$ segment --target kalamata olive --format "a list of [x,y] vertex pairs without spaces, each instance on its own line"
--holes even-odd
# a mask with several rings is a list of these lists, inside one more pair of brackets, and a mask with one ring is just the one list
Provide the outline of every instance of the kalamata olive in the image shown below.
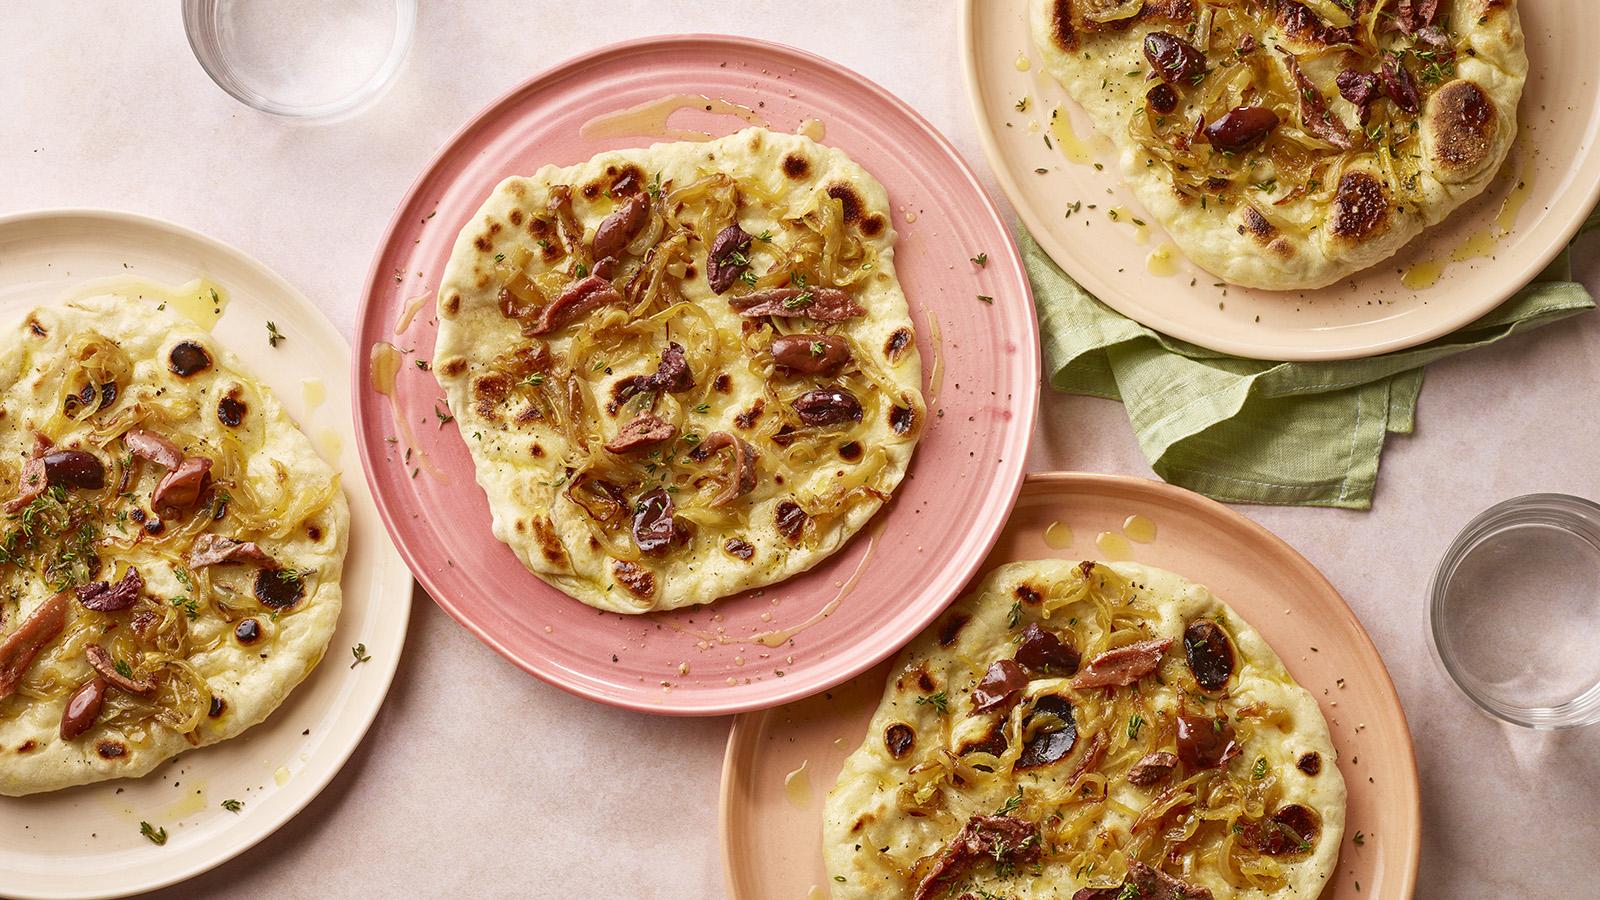
[[215,695],[211,695],[208,712],[208,717],[214,719],[219,718],[227,708],[227,704],[224,699]]
[[118,384],[114,381],[101,384],[99,409],[104,409],[114,404],[118,395]]
[[209,368],[213,362],[204,347],[194,341],[183,341],[173,347],[169,355],[170,370],[181,377],[188,377]]
[[1013,659],[1001,659],[991,664],[972,692],[973,708],[976,713],[1011,706],[1017,692],[1027,685],[1029,679],[1021,666]]
[[75,592],[81,604],[87,609],[103,612],[119,611],[129,608],[137,601],[144,586],[144,582],[136,567],[129,566],[120,580],[114,584],[104,581],[99,581],[76,588]]
[[805,526],[809,518],[808,514],[797,504],[789,500],[783,500],[776,505],[774,514],[776,527],[791,544],[798,543],[803,534]]
[[254,588],[257,599],[265,606],[275,609],[282,609],[293,605],[302,597],[304,589],[303,580],[298,573],[288,569],[262,569],[257,572],[254,582]]
[[1202,52],[1184,40],[1169,33],[1156,31],[1147,35],[1143,44],[1144,53],[1157,75],[1165,82],[1190,85],[1199,83],[1206,73],[1206,58]]
[[1300,804],[1292,804],[1280,808],[1267,819],[1257,823],[1248,830],[1248,840],[1260,853],[1270,856],[1294,855],[1311,850],[1320,827],[1320,822],[1315,812]]
[[1179,760],[1173,753],[1159,751],[1148,754],[1135,763],[1128,771],[1127,778],[1130,783],[1139,786],[1150,786],[1168,777],[1178,764]]
[[646,447],[655,446],[671,440],[677,435],[677,427],[651,413],[642,413],[622,426],[617,435],[602,445],[608,452],[622,454]]
[[885,745],[891,756],[896,759],[902,759],[910,752],[914,744],[915,738],[914,730],[908,725],[903,723],[893,723],[885,729]]
[[97,674],[71,694],[65,706],[60,724],[60,734],[63,740],[73,740],[89,729],[97,720],[102,708],[107,686],[106,680]]
[[223,424],[230,427],[237,427],[242,423],[247,407],[243,402],[231,397],[224,397],[218,402],[217,412],[219,421]]
[[47,484],[60,485],[68,488],[96,490],[103,488],[105,483],[105,471],[103,463],[93,453],[77,450],[64,450],[48,453],[43,458]]
[[1077,672],[1081,659],[1079,652],[1063,642],[1053,633],[1044,629],[1037,623],[1031,623],[1022,631],[1021,640],[1014,655],[1018,662],[1035,673],[1071,676]]
[[1264,107],[1256,106],[1240,106],[1231,110],[1206,127],[1205,133],[1213,148],[1223,152],[1234,153],[1244,152],[1260,143],[1276,128],[1280,121],[1276,113]]
[[657,488],[641,496],[636,505],[632,525],[632,535],[640,551],[649,555],[664,555],[682,536],[682,529],[674,516],[674,504],[670,494],[663,488]]
[[1015,765],[1015,769],[1022,770],[1054,764],[1067,756],[1075,743],[1077,734],[1075,726],[1063,731],[1044,733],[1026,742],[1022,751]]
[[735,222],[723,228],[714,239],[708,255],[708,283],[715,294],[721,294],[728,290],[749,265],[748,252],[753,238]]
[[208,457],[187,457],[182,460],[177,467],[165,474],[157,484],[151,495],[152,507],[168,518],[173,518],[191,509],[201,500],[211,483],[210,471],[213,464]]
[[1206,619],[1197,619],[1189,624],[1184,631],[1183,642],[1188,665],[1201,688],[1208,691],[1218,691],[1226,685],[1234,669],[1234,655],[1231,642],[1222,628],[1216,622]]
[[1408,113],[1415,114],[1421,110],[1421,99],[1414,80],[1403,64],[1402,59],[1398,54],[1391,53],[1385,55],[1381,63],[1380,74],[1384,92],[1399,108]]
[[238,622],[234,630],[234,636],[240,643],[248,645],[259,639],[261,635],[261,628],[259,622],[251,617]]
[[635,193],[627,198],[617,209],[605,218],[597,228],[592,245],[594,259],[601,259],[618,255],[622,250],[643,227],[649,218],[650,198],[646,193]]
[[1240,749],[1234,739],[1234,727],[1224,719],[1183,714],[1178,717],[1177,728],[1177,742],[1178,756],[1191,773],[1224,765],[1239,753]]
[[809,426],[819,426],[852,421],[862,421],[863,411],[859,401],[851,392],[841,389],[819,389],[806,392],[792,402],[792,406],[802,423]]
[[1394,12],[1396,26],[1404,33],[1409,35],[1433,25],[1439,14],[1440,0],[1401,0]]
[[1165,115],[1175,112],[1179,98],[1175,90],[1169,85],[1163,82],[1155,85],[1146,94],[1147,103],[1152,110],[1159,114]]
[[799,333],[779,336],[773,340],[771,347],[772,356],[776,365],[795,373],[830,377],[838,373],[852,358],[849,342],[843,337],[832,335]]
[[1038,698],[1029,716],[1030,721],[1042,713],[1052,715],[1063,723],[1061,728],[1038,734],[1025,743],[1015,767],[1021,769],[1040,767],[1058,762],[1069,754],[1076,742],[1077,728],[1071,703],[1064,698],[1053,695],[1045,695]]
[[1363,123],[1368,118],[1370,105],[1379,97],[1381,90],[1380,81],[1377,75],[1358,71],[1354,69],[1345,69],[1336,78],[1336,84],[1341,96],[1359,109]]

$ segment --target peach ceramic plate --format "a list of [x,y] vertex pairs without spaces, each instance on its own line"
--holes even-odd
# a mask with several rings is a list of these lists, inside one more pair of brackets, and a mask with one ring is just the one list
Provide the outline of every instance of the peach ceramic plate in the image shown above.
[[[1029,289],[1011,235],[970,171],[944,139],[917,114],[877,86],[826,60],[780,45],[719,36],[672,36],[616,44],[559,65],[496,101],[448,142],[402,203],[373,265],[360,319],[354,381],[360,450],[381,509],[412,570],[440,605],[493,648],[529,672],[583,697],[643,711],[680,714],[722,714],[786,703],[843,681],[888,656],[941,611],[987,553],[1019,488],[1039,392],[1039,344]],[[596,612],[534,577],[490,532],[490,513],[455,423],[442,420],[442,394],[431,373],[414,364],[431,356],[437,324],[431,299],[458,231],[503,176],[585,160],[603,149],[736,131],[749,121],[807,134],[845,151],[886,185],[899,235],[895,262],[918,332],[931,423],[895,499],[845,547],[805,575],[708,606],[638,617]],[[390,399],[365,365],[372,347],[391,343],[405,354]],[[643,109],[612,121],[606,137],[586,137],[582,127],[601,115]]]
[[[0,821],[7,825],[0,849],[0,896],[58,898],[118,896],[155,889],[201,873],[252,847],[294,816],[332,780],[361,740],[382,704],[404,647],[412,585],[360,477],[346,389],[350,348],[310,301],[260,262],[229,246],[163,220],[99,210],[57,210],[0,217],[0,321],[29,307],[90,292],[129,291],[129,278],[176,286],[202,276],[219,285],[227,302],[213,331],[277,396],[324,457],[345,473],[342,484],[351,509],[350,544],[343,577],[344,607],[324,660],[267,720],[234,739],[180,756],[144,778],[115,780],[21,798],[0,798]],[[141,820],[168,831],[167,844],[158,847],[139,834]],[[266,325],[270,319],[287,339],[269,347]],[[353,666],[352,646],[363,643],[370,661]],[[237,814],[220,807],[227,798],[243,802]]]
[[[1172,570],[1215,590],[1273,646],[1297,681],[1316,696],[1329,723],[1349,793],[1345,838],[1335,876],[1322,896],[1328,900],[1410,898],[1415,883],[1421,835],[1418,779],[1407,722],[1384,663],[1354,614],[1322,574],[1283,541],[1228,507],[1177,487],[1129,477],[1068,473],[1029,474],[1006,526],[980,572],[1009,561],[1052,557],[1129,559]],[[822,803],[848,755],[858,747],[884,688],[889,668],[888,663],[828,692],[790,705],[738,717],[732,728],[723,771],[720,818],[726,876],[733,900],[790,900],[801,896],[826,897],[828,881],[821,857]],[[1136,514],[1155,524],[1154,539],[1143,543],[1123,538],[1124,521]],[[1126,530],[1145,538],[1137,522]]]
[[[1166,334],[1225,353],[1265,359],[1300,360],[1359,358],[1413,346],[1455,331],[1490,311],[1540,272],[1571,239],[1600,194],[1600,70],[1593,64],[1593,36],[1600,32],[1600,5],[1587,0],[1543,0],[1519,4],[1531,67],[1520,109],[1521,130],[1508,162],[1485,193],[1418,237],[1392,259],[1321,290],[1276,292],[1232,287],[1184,259],[1121,183],[1116,153],[1037,61],[1027,27],[1025,0],[966,0],[963,13],[964,59],[969,91],[987,156],[1005,192],[1036,239],[1063,269],[1115,310]],[[1060,107],[1071,127],[1045,141],[1052,111]],[[1119,206],[1128,211],[1112,221],[1108,213]],[[1030,98],[1025,111],[1015,109],[1022,97]],[[1083,204],[1069,219],[1068,206]]]

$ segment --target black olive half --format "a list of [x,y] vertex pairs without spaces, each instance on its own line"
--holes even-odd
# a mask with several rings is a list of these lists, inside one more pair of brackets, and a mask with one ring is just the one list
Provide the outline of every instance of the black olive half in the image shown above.
[[169,355],[170,370],[181,377],[188,377],[205,370],[212,365],[212,360],[206,349],[194,341],[183,341],[174,346]]

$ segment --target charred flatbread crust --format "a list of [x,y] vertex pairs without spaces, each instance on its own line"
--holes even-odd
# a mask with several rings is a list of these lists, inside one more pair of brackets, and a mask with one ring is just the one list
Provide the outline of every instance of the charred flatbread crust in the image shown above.
[[[1003,896],[1017,900],[1161,896],[1311,900],[1320,893],[1336,863],[1345,817],[1346,791],[1323,713],[1255,630],[1208,590],[1171,573],[1135,564],[1045,560],[1009,563],[990,572],[896,658],[881,702],[859,747],[849,756],[824,808],[824,852],[834,898],[945,898]],[[1158,894],[1119,891],[1148,880],[1168,885]],[[1217,863],[1221,853],[1231,854],[1230,868]],[[1196,797],[1209,817],[1196,817]]]
[[900,482],[922,430],[921,368],[908,306],[896,279],[891,213],[884,187],[843,153],[800,136],[753,128],[714,141],[672,143],[603,153],[586,162],[504,180],[459,235],[440,288],[440,326],[433,364],[494,514],[493,531],[533,573],[584,603],[614,612],[641,613],[703,603],[802,573],[835,551],[871,517]]
[[[1355,16],[1337,24],[1326,17],[1328,9],[1349,10],[1349,4],[1287,0],[1029,0],[1032,31],[1045,66],[1120,150],[1125,181],[1190,259],[1233,284],[1279,290],[1320,287],[1381,261],[1486,188],[1511,150],[1528,62],[1515,0],[1446,0],[1401,4],[1418,12],[1397,15],[1395,3],[1359,0]],[[1157,76],[1143,45],[1152,32],[1177,37],[1204,53],[1205,73],[1170,83],[1181,103],[1165,114],[1147,103],[1146,95]],[[1266,138],[1240,151],[1218,152],[1206,131],[1230,109],[1253,106],[1274,110],[1279,121]]]
[[[106,474],[101,488],[58,485],[0,521],[0,644],[58,595],[67,597],[65,626],[28,665],[14,692],[0,699],[0,795],[22,795],[108,779],[142,776],[177,754],[233,737],[267,718],[322,659],[341,612],[341,573],[348,541],[348,513],[337,475],[288,416],[271,390],[250,376],[234,355],[193,322],[137,298],[99,296],[34,310],[8,331],[0,361],[0,469],[0,501],[13,497],[26,483],[26,462],[40,445],[92,455]],[[110,683],[96,712],[76,734],[62,734],[68,700],[98,676]],[[199,491],[181,503],[161,488],[172,466],[203,459],[210,467]],[[158,495],[176,506],[164,512]]]

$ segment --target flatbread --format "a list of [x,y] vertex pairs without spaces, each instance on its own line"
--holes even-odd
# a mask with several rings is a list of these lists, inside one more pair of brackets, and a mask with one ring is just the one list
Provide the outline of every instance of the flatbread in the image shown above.
[[[0,518],[0,645],[59,613],[63,624],[35,654],[0,652],[0,752],[0,795],[20,795],[119,777],[138,777],[179,753],[232,737],[265,719],[322,658],[341,609],[340,577],[348,538],[348,511],[335,474],[283,410],[273,393],[246,374],[236,358],[192,322],[140,299],[100,296],[32,310],[9,331],[0,362],[0,502],[23,501]],[[97,712],[76,735],[62,736],[68,698],[96,679],[95,647],[112,669]],[[188,467],[210,466],[207,478],[180,480],[161,490],[177,459],[153,460],[172,452]],[[55,453],[91,455],[93,464],[56,457],[43,486],[33,478]],[[21,677],[8,689],[5,669],[15,664]],[[118,687],[117,679],[153,689],[146,693]],[[203,566],[200,552],[229,559]],[[124,580],[131,565],[143,585]]]
[[586,604],[619,613],[641,613],[696,604],[781,581],[824,560],[865,524],[901,481],[923,427],[921,368],[910,313],[896,277],[890,209],[884,187],[844,154],[804,137],[752,128],[720,139],[609,151],[576,166],[552,167],[501,182],[459,237],[440,287],[438,338],[432,363],[493,512],[493,531],[533,573]]
[[[1517,132],[1517,112],[1528,66],[1516,0],[1134,0],[1029,0],[1030,27],[1044,65],[1119,150],[1125,181],[1189,259],[1234,285],[1283,290],[1323,286],[1389,258],[1415,236],[1485,189],[1505,159]],[[1209,131],[1239,107],[1271,110],[1278,123],[1261,143],[1240,147]],[[1203,65],[1167,64],[1159,78],[1146,46],[1164,60],[1182,59],[1174,40],[1203,55]]]
[[991,896],[1085,900],[1224,897],[1313,899],[1333,872],[1345,819],[1345,790],[1326,723],[1312,695],[1295,683],[1260,635],[1211,592],[1174,574],[1133,563],[1014,562],[997,568],[900,654],[863,744],[848,759],[825,805],[824,852],[835,898]]

